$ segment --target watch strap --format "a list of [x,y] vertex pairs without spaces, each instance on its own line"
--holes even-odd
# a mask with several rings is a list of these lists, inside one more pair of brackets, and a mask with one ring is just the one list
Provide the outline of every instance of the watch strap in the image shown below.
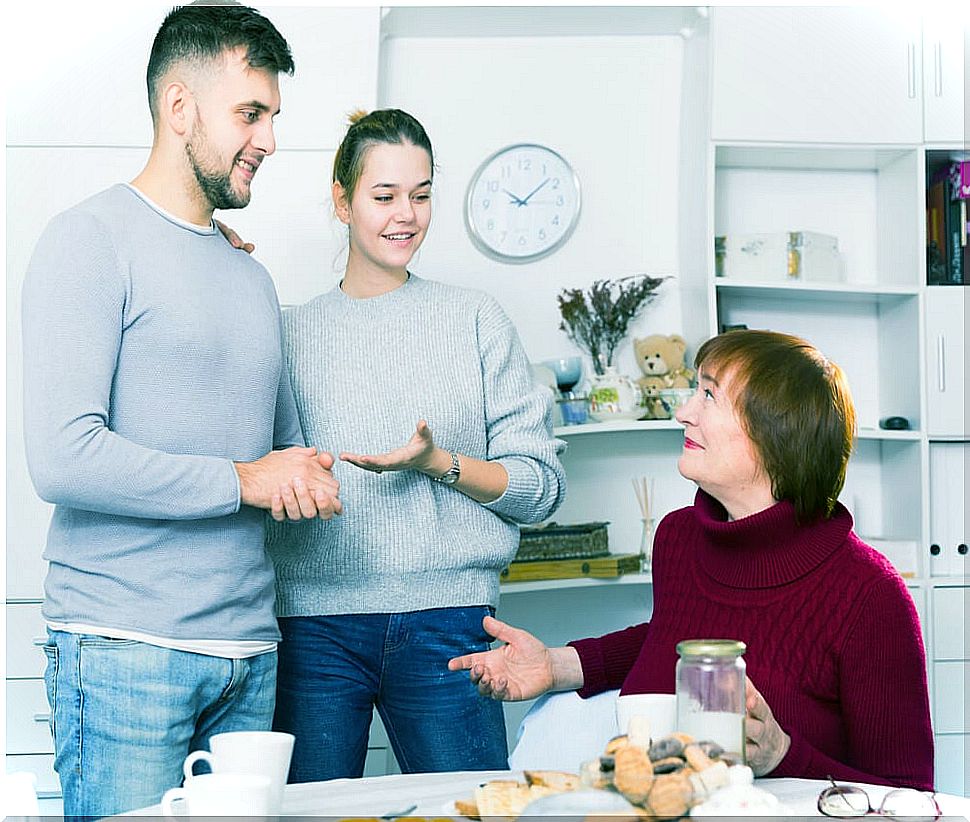
[[460,475],[460,462],[457,452],[451,452],[451,467],[442,475],[438,477],[432,477],[432,479],[446,485],[453,485],[458,482]]

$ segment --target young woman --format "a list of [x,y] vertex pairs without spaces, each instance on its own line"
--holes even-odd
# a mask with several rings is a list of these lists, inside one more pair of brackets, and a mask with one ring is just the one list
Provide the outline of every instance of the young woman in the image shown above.
[[[564,446],[552,437],[549,393],[533,384],[529,364],[513,326],[495,300],[483,293],[423,280],[407,268],[429,231],[434,164],[431,144],[421,124],[402,110],[382,110],[354,117],[334,160],[332,195],[337,216],[348,228],[349,256],[340,285],[284,315],[285,351],[305,440],[340,456],[343,515],[330,521],[272,526],[267,545],[276,566],[281,643],[275,727],[296,734],[291,781],[309,781],[362,775],[373,708],[376,704],[403,772],[505,768],[507,747],[501,703],[481,700],[466,675],[447,668],[448,658],[489,647],[481,621],[497,604],[499,573],[517,551],[519,523],[540,521],[556,510],[565,493],[565,477],[557,455]],[[276,501],[277,512],[300,505],[291,492]]]

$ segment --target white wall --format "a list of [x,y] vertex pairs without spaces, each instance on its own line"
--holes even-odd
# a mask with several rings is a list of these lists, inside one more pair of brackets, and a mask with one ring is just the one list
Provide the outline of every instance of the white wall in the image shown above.
[[[379,104],[407,109],[425,124],[437,152],[433,229],[413,268],[421,275],[491,291],[510,315],[532,360],[569,355],[577,351],[559,329],[556,295],[565,287],[585,287],[594,280],[642,273],[679,275],[678,226],[682,54],[684,42],[676,36],[533,36],[507,37],[389,37],[383,44]],[[540,142],[556,149],[572,163],[581,181],[583,204],[578,227],[564,246],[543,260],[523,265],[498,263],[475,249],[463,224],[462,206],[469,181],[480,162],[499,147],[518,142]],[[679,281],[669,281],[635,326],[634,333],[679,333],[682,329]],[[619,351],[620,371],[638,374],[629,341]]]

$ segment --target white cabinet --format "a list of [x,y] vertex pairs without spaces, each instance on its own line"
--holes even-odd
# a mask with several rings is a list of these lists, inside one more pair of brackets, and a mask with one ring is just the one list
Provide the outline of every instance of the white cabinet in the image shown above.
[[970,542],[967,526],[967,474],[970,469],[970,444],[964,443],[932,442],[929,447],[929,496],[930,500],[929,531],[930,572],[932,576],[970,576],[970,559],[968,553]]
[[970,684],[970,650],[966,645],[968,595],[970,588],[960,585],[939,585],[933,588],[933,642],[930,655],[932,668],[933,694],[933,712],[936,749],[936,788],[943,792],[963,794],[970,788],[970,716],[967,703],[967,689]]
[[923,73],[924,141],[931,144],[936,143],[964,144],[966,140],[965,107],[965,38],[968,14],[954,4],[946,9],[928,9],[923,20]]
[[967,341],[965,325],[970,312],[970,286],[931,286],[926,289],[925,330],[927,418],[927,433],[932,438],[968,438],[967,375]]
[[723,141],[746,140],[805,142],[920,143],[923,134],[920,77],[920,19],[896,6],[891,14],[879,7],[842,6],[754,7],[717,6],[711,10],[712,60],[712,138]]
[[970,658],[970,654],[964,640],[970,601],[970,588],[959,585],[954,586],[938,586],[933,589],[934,602],[933,611],[934,659],[938,661],[961,661]]

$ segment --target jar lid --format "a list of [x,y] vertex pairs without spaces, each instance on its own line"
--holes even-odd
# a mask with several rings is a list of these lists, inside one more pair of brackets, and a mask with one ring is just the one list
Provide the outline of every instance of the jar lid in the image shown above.
[[737,640],[717,639],[693,639],[679,642],[675,648],[680,656],[729,657],[736,657],[745,653],[746,649],[745,643]]

